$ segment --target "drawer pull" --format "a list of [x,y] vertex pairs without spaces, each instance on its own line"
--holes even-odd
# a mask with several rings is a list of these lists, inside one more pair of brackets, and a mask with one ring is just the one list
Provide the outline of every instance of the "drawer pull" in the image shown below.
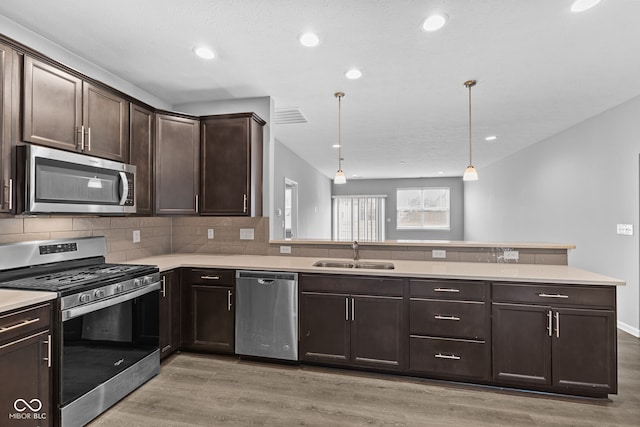
[[538,294],[539,297],[548,298],[561,298],[565,299],[569,298],[568,295],[558,294],[553,294],[542,293]]
[[37,322],[40,321],[40,318],[34,318],[36,319],[25,320],[14,325],[6,327],[0,327],[0,333],[2,333],[17,329]]
[[447,320],[456,321],[460,321],[460,317],[453,316],[449,316],[435,315],[434,318],[438,320]]
[[445,359],[454,360],[459,360],[462,358],[459,356],[457,356],[454,354],[449,355],[445,354],[439,353],[434,355],[435,358]]
[[459,289],[451,288],[436,288],[435,287],[434,292],[445,292],[454,293],[458,293],[460,292]]
[[220,277],[218,276],[212,276],[207,275],[199,277],[203,280],[220,280]]

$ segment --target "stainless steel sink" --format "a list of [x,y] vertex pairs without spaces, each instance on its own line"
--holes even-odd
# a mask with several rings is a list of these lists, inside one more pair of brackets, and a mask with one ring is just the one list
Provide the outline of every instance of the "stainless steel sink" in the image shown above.
[[354,264],[353,268],[368,269],[376,269],[391,270],[395,268],[394,264],[393,263],[383,262],[361,262]]
[[313,264],[313,266],[319,267],[332,268],[353,268],[354,264],[350,262],[344,261],[343,261],[342,261],[321,260]]
[[391,270],[395,268],[394,263],[382,262],[354,262],[344,261],[324,260],[320,260],[312,265],[316,267],[333,268],[348,268],[371,269],[376,269]]

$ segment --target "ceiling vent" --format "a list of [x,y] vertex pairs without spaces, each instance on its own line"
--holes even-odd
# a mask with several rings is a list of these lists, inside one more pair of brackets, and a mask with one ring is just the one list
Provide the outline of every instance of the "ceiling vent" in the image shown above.
[[307,120],[302,113],[298,107],[291,107],[285,108],[275,109],[275,124],[288,124],[307,123]]

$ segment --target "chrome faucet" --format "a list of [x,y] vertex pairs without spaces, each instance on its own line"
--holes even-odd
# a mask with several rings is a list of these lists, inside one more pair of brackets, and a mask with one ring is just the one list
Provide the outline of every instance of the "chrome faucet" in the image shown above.
[[358,261],[360,258],[359,251],[359,247],[358,242],[354,240],[353,244],[352,242],[353,255],[353,259],[354,261]]

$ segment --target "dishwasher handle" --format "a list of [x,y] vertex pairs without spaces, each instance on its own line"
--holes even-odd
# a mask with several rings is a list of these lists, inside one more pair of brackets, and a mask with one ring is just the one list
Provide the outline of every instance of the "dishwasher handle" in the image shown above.
[[275,281],[275,279],[257,279],[257,283],[263,285],[270,285],[274,283]]
[[266,285],[271,284],[277,280],[281,280],[296,281],[297,283],[298,277],[298,273],[284,272],[260,271],[240,270],[236,270],[236,279],[252,279],[256,280],[260,284],[264,284]]

